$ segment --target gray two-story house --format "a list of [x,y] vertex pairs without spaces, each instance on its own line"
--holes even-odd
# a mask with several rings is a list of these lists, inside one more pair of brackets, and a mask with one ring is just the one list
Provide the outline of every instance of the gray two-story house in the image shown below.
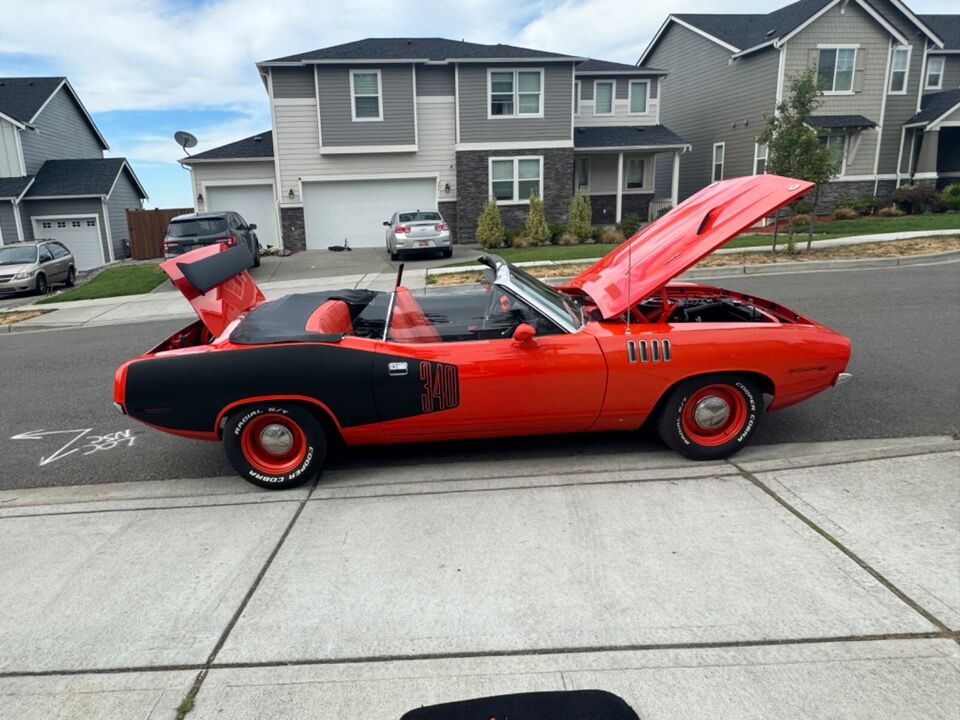
[[671,169],[688,144],[659,122],[662,71],[504,45],[487,45],[436,38],[366,39],[257,64],[271,105],[272,129],[262,134],[182,159],[192,170],[197,209],[234,209],[257,224],[262,243],[276,241],[291,249],[322,249],[346,240],[354,247],[384,245],[384,222],[398,209],[439,208],[460,241],[471,241],[484,203],[494,197],[508,227],[520,227],[526,218],[531,192],[543,198],[548,222],[564,222],[572,194],[579,190],[592,196],[595,223],[614,223],[631,211],[645,219],[655,198],[669,205],[677,188],[669,174],[658,187],[654,172],[657,155],[668,155]]
[[[958,15],[917,17],[901,0],[801,0],[766,14],[679,14],[668,16],[638,61],[667,70],[663,85],[671,100],[662,113],[663,121],[691,142],[694,150],[681,157],[679,194],[682,199],[715,180],[765,172],[767,149],[755,140],[789,90],[790,80],[810,65],[815,66],[823,103],[810,122],[835,155],[837,178],[820,196],[825,207],[841,197],[867,194],[881,196],[907,181],[941,183],[959,169],[954,152],[940,150],[946,144],[956,147],[950,123],[956,122],[958,77],[950,77],[956,44]],[[933,88],[949,92],[946,96],[931,97]]]
[[0,78],[0,245],[38,239],[55,239],[64,243],[74,254],[78,271],[92,269],[122,257],[123,242],[127,237],[126,208],[141,208],[146,193],[125,158],[104,158],[104,151],[110,147],[65,77]]

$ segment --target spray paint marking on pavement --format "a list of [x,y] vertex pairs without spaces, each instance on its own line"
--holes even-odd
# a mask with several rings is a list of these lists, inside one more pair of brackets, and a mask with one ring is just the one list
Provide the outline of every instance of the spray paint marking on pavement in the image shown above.
[[129,447],[133,446],[137,435],[132,429],[128,429],[100,435],[91,435],[92,428],[53,431],[39,430],[25,432],[11,437],[10,440],[42,440],[48,436],[63,435],[73,435],[70,439],[51,455],[41,458],[39,463],[41,467],[79,452],[83,456],[124,446]]

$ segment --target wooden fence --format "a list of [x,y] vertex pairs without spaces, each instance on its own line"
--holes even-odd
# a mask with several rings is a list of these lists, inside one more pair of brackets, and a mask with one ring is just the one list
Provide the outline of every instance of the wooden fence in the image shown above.
[[129,238],[131,255],[133,259],[143,259],[158,258],[163,256],[162,243],[167,225],[172,218],[178,215],[195,212],[193,208],[181,208],[177,209],[154,209],[150,210],[132,209],[126,209],[126,216]]

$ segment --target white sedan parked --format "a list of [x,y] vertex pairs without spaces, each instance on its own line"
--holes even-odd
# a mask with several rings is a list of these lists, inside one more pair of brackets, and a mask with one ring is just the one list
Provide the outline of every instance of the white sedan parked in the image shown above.
[[387,227],[385,235],[387,250],[392,260],[398,260],[402,254],[440,251],[443,257],[452,257],[452,242],[449,226],[438,211],[416,211],[399,211],[393,214],[391,219],[382,224]]

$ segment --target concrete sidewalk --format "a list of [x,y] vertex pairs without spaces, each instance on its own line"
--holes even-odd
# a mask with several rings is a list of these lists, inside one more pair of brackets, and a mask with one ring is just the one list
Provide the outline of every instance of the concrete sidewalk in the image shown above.
[[418,461],[391,467],[375,456],[328,472],[313,486],[282,493],[260,491],[235,477],[7,491],[0,499],[0,716],[24,718],[171,718],[192,687],[197,697],[190,718],[393,719],[420,705],[497,693],[595,687],[619,693],[645,718],[952,718],[960,715],[960,482],[960,442],[944,437],[756,447],[725,462],[693,463],[667,452],[541,458],[535,461]]

